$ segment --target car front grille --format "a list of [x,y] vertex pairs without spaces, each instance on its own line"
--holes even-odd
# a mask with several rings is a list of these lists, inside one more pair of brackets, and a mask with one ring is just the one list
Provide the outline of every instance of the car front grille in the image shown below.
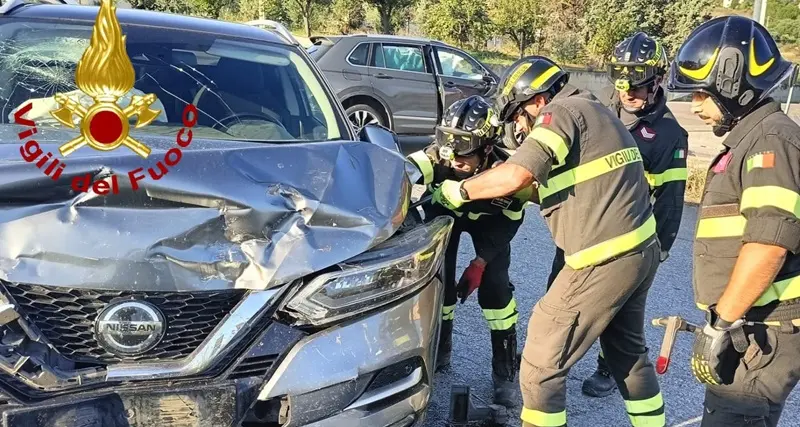
[[[143,360],[151,361],[180,359],[187,356],[199,346],[219,323],[236,305],[244,295],[245,290],[173,292],[144,292],[82,289],[22,284],[5,284],[5,288],[13,298],[23,315],[36,326],[50,343],[64,356],[76,362],[93,363],[108,363]],[[149,302],[159,308],[165,317],[167,325],[166,334],[160,343],[148,352],[137,356],[121,357],[110,353],[98,344],[94,331],[95,319],[109,303],[124,299],[132,299]]]

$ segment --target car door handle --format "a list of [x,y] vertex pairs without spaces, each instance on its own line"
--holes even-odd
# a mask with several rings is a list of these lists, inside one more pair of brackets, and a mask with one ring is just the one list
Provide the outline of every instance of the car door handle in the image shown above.
[[455,83],[451,81],[448,81],[444,83],[444,87],[449,88],[457,87]]
[[383,79],[392,79],[393,77],[389,75],[387,75],[383,73],[378,73],[376,76],[376,78]]

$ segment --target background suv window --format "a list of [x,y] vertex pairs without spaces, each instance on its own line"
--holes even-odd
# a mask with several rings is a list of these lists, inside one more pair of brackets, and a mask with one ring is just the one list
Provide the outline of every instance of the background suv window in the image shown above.
[[365,66],[367,65],[367,61],[369,50],[369,43],[361,43],[354,49],[348,57],[348,60],[352,65]]
[[403,71],[412,71],[424,73],[425,67],[422,50],[418,47],[410,46],[386,44],[381,44],[382,59],[385,63],[385,68]]
[[469,60],[466,56],[451,50],[437,48],[437,56],[442,68],[442,74],[446,76],[476,80],[482,80],[484,71],[476,64]]

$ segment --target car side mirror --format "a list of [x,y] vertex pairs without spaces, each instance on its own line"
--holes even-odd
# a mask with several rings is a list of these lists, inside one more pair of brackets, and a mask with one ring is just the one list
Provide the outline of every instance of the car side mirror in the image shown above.
[[493,76],[489,74],[485,74],[483,77],[483,81],[490,85],[497,85],[498,82],[497,81]]
[[361,128],[358,136],[360,141],[368,142],[396,152],[402,155],[402,151],[396,134],[392,130],[377,124],[368,124]]

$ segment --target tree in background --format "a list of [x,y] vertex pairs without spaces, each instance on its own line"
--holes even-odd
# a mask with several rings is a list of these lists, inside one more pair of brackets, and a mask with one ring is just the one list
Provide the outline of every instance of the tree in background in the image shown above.
[[188,0],[187,3],[196,14],[214,19],[218,19],[222,10],[225,8],[233,6],[236,2],[236,0]]
[[[547,18],[544,34],[548,54],[552,59],[562,63],[577,63],[582,62],[587,38],[584,32],[584,27],[588,24],[586,15],[590,0],[548,0],[543,5],[544,13]],[[543,40],[539,40],[540,46]]]
[[676,51],[692,31],[699,25],[706,20],[706,17],[714,7],[718,6],[719,2],[715,0],[677,0],[669,4],[664,13],[665,19],[664,28],[669,30],[663,37],[666,46],[669,59],[672,60]]
[[490,22],[486,8],[483,2],[479,2],[468,0],[441,0],[434,3],[425,3],[421,5],[423,11],[421,24],[424,32],[431,38],[451,42],[461,48],[469,45],[476,49],[483,48],[490,34]]
[[379,14],[381,22],[381,31],[385,34],[394,34],[397,22],[395,18],[397,14],[402,14],[414,4],[414,0],[366,0],[368,4],[376,8]]
[[317,27],[315,20],[316,20],[319,9],[330,5],[331,0],[291,0],[289,11],[296,18],[292,21],[303,23],[303,29],[306,37],[311,37],[313,28]]
[[488,15],[495,31],[510,38],[519,49],[519,58],[524,57],[528,48],[539,41],[536,38],[537,30],[541,31],[544,18],[542,4],[542,0],[521,0],[513,2],[506,0],[491,0],[489,4]]
[[357,30],[363,26],[365,21],[366,15],[363,0],[334,0],[331,4],[329,17],[327,21],[326,30],[329,32],[334,32],[340,34],[348,34],[354,30]]
[[285,25],[291,25],[291,20],[287,10],[281,0],[238,0],[221,12],[220,19],[232,21],[248,21],[260,19],[267,19],[283,23]]

